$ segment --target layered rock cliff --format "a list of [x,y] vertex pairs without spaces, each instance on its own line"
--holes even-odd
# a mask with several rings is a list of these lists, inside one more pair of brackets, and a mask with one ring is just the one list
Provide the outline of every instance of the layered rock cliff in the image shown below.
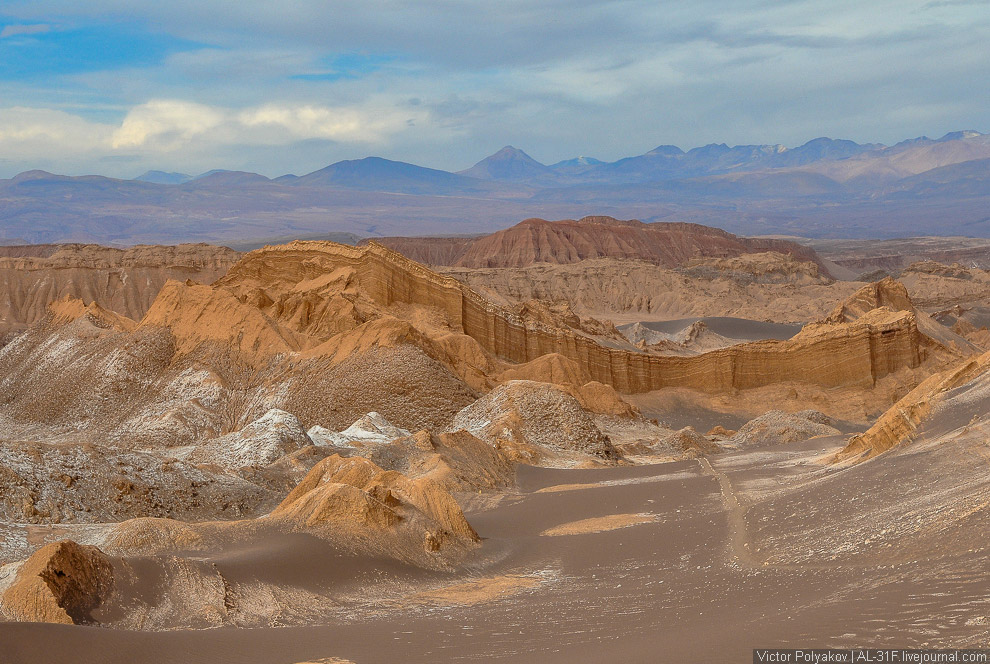
[[228,290],[239,302],[252,305],[288,331],[320,337],[339,330],[341,306],[351,313],[354,327],[368,325],[365,298],[382,307],[411,304],[439,313],[454,332],[472,338],[484,350],[507,363],[522,364],[553,352],[576,362],[590,378],[627,393],[651,391],[667,387],[687,387],[708,392],[724,392],[791,380],[811,382],[826,386],[852,385],[871,386],[875,380],[902,367],[917,367],[933,352],[942,352],[944,347],[919,332],[915,313],[884,308],[849,322],[827,321],[808,327],[794,339],[743,344],[693,357],[662,357],[606,347],[590,336],[524,319],[497,305],[452,278],[444,277],[376,243],[360,248],[323,242],[295,242],[253,251],[216,283],[215,290]]
[[82,299],[88,304],[94,302],[106,309],[137,320],[144,315],[168,279],[190,279],[209,284],[222,275],[239,257],[238,253],[226,248],[202,244],[170,246],[136,246],[125,250],[92,245],[69,244],[19,247],[4,247],[0,259],[0,335],[22,329],[44,317],[50,303],[68,296]]
[[966,354],[981,352],[978,348],[963,337],[935,320],[929,315],[916,309],[906,287],[889,276],[879,281],[864,286],[837,306],[825,320],[831,324],[853,323],[880,307],[896,311],[905,311],[914,314],[918,327],[922,334],[946,346],[953,347]]

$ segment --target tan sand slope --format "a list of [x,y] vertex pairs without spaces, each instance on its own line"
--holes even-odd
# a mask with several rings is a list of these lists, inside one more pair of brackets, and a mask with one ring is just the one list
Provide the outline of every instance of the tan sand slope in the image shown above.
[[[384,585],[363,587],[363,601],[351,601],[344,611],[325,597],[321,612],[303,617],[285,610],[275,625],[309,623],[301,629],[179,629],[157,632],[16,623],[0,624],[5,653],[14,664],[50,662],[125,664],[144,657],[168,664],[196,664],[228,659],[251,664],[312,661],[334,656],[355,661],[398,661],[427,664],[440,658],[529,663],[537,651],[550,663],[655,659],[658,653],[673,661],[749,661],[754,644],[795,639],[850,649],[868,641],[892,648],[951,648],[986,643],[988,631],[985,571],[988,482],[984,440],[972,435],[946,444],[904,447],[862,464],[835,467],[822,461],[842,445],[835,436],[781,447],[741,450],[704,462],[580,469],[521,468],[519,489],[510,499],[472,516],[472,522],[500,557],[497,563],[405,586],[390,575]],[[237,617],[243,601],[261,596],[246,593],[245,570],[232,574],[238,561],[260,576],[267,558],[301,565],[292,549],[267,542],[261,551],[234,550],[235,559],[209,558],[230,582],[228,619]],[[556,537],[539,537],[547,529],[585,519],[642,513],[657,514],[658,519],[630,527]],[[290,579],[304,588],[307,575],[331,572],[341,561],[313,548],[302,575]],[[560,485],[585,485],[571,491],[540,491]],[[216,597],[223,612],[224,585],[217,580]]]
[[[891,407],[862,435],[853,436],[845,447],[836,457],[837,461],[850,460],[861,461],[886,451],[913,438],[920,427],[943,410],[949,410],[955,401],[963,405],[976,404],[977,408],[984,403],[985,398],[982,391],[987,380],[986,370],[990,365],[990,354],[984,354],[976,358],[971,358],[928,378]],[[962,428],[978,419],[982,414],[977,411],[969,421],[961,421],[956,418],[946,418],[955,422],[956,428]],[[953,393],[961,390],[962,394]]]
[[[274,542],[283,542],[293,554],[313,559],[322,550],[324,564],[362,567],[364,561],[411,570],[447,570],[478,546],[479,538],[454,499],[439,484],[427,478],[411,479],[359,457],[347,459],[335,455],[319,463],[271,514],[254,520],[191,523],[143,518],[108,526],[90,538],[111,554],[67,540],[43,547],[18,568],[15,577],[0,596],[0,613],[10,619],[71,623],[95,623],[145,629],[216,626],[226,624],[259,625],[283,617],[309,618],[336,605],[344,585],[326,587],[328,573],[314,572],[313,581],[297,589],[280,584],[278,560],[268,560],[263,551]],[[262,577],[240,571],[245,566],[228,552],[240,550],[247,560],[260,554],[258,570],[267,570]],[[347,579],[346,569],[335,575]]]

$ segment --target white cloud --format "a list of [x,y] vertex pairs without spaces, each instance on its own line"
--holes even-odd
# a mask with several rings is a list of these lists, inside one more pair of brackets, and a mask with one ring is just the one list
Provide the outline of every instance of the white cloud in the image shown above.
[[139,148],[165,152],[180,150],[194,143],[256,145],[279,145],[307,139],[326,139],[339,142],[376,143],[388,136],[405,129],[413,114],[371,104],[355,108],[338,108],[309,104],[271,104],[240,110],[221,108],[179,100],[152,100],[131,110],[113,133],[111,148],[115,150]]
[[108,126],[88,121],[78,116],[61,111],[43,108],[12,107],[0,109],[0,154],[7,158],[20,156],[45,155],[64,149],[74,153],[99,151],[107,147],[112,128]]
[[111,145],[112,149],[150,147],[158,150],[169,151],[177,149],[200,137],[207,132],[215,129],[225,121],[224,112],[205,105],[182,101],[170,100],[153,100],[131,110],[124,119],[120,127],[114,131]]
[[296,139],[321,138],[339,141],[351,141],[372,143],[379,142],[389,135],[404,130],[408,125],[408,120],[415,120],[414,114],[423,117],[422,113],[415,114],[387,108],[366,109],[334,108],[310,105],[291,106],[267,105],[259,108],[246,110],[238,114],[237,121],[246,128],[261,129],[281,129]]
[[6,163],[6,175],[40,166],[62,172],[92,171],[95,164],[129,173],[135,162],[154,167],[164,164],[202,164],[203,170],[216,167],[251,167],[236,161],[238,154],[257,153],[257,149],[275,149],[308,140],[331,141],[348,149],[369,152],[397,133],[410,131],[410,125],[428,121],[427,109],[402,109],[383,99],[370,101],[360,106],[336,107],[316,104],[274,103],[240,109],[213,106],[181,100],[157,99],[132,107],[119,123],[93,121],[64,111],[25,107],[0,108],[0,163]]
[[29,25],[5,25],[0,32],[0,39],[21,35],[39,34],[49,32],[52,26],[46,24],[31,24]]

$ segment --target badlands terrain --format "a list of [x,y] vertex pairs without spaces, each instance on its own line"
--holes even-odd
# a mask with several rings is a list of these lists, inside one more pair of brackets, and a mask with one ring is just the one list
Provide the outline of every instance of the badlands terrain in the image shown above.
[[986,647],[990,638],[990,597],[987,587],[990,432],[990,245],[964,238],[920,238],[872,243],[738,236],[707,226],[587,218],[559,221],[530,219],[493,234],[468,237],[386,237],[356,245],[296,240],[244,252],[206,244],[173,246],[19,245],[0,248],[4,298],[0,306],[0,662],[189,662],[750,661],[753,647]]

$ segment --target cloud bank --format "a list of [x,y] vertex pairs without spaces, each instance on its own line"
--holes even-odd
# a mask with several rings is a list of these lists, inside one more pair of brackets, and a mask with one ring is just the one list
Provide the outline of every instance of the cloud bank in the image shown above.
[[0,124],[0,176],[38,166],[62,172],[98,172],[130,177],[146,167],[193,172],[218,167],[254,170],[268,175],[309,171],[336,160],[373,154],[456,170],[511,142],[547,163],[583,154],[610,160],[670,143],[690,147],[710,142],[799,144],[820,135],[884,142],[966,128],[990,131],[990,91],[981,84],[990,74],[984,46],[990,38],[989,2],[874,1],[822,3],[798,0],[665,2],[566,0],[507,0],[503,2],[389,0],[381,3],[299,1],[289,5],[257,1],[177,0],[169,4],[128,0],[9,0],[0,11]]

